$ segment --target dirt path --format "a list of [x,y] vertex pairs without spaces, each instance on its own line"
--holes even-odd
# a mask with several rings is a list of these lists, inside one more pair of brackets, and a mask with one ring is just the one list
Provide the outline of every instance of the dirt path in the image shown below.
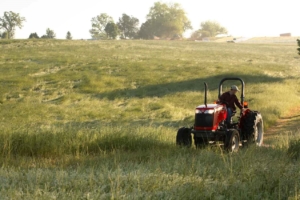
[[289,112],[289,114],[279,119],[275,125],[276,126],[273,126],[266,131],[264,137],[264,143],[269,144],[273,143],[272,142],[276,137],[277,136],[281,134],[287,134],[293,132],[300,131],[300,107],[297,107]]

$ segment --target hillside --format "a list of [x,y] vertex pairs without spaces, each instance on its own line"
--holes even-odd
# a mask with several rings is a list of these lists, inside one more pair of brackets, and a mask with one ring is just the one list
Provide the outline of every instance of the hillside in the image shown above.
[[300,37],[255,37],[253,38],[252,38],[248,40],[244,41],[244,43],[274,43],[281,44],[279,43],[288,44],[294,44],[296,40],[300,38]]
[[221,38],[216,38],[213,40],[209,40],[215,42],[222,43],[235,40],[235,43],[261,44],[295,44],[295,43],[300,37],[251,37],[246,38],[244,37],[219,37]]
[[[234,76],[243,78],[246,83],[246,98],[252,109],[261,111],[267,132],[280,117],[289,116],[291,108],[300,107],[300,60],[296,50],[296,44],[247,44],[201,43],[182,41],[78,41],[36,40],[12,41],[0,40],[0,78],[1,106],[0,160],[1,196],[10,199],[78,199],[82,198],[89,199],[276,199],[299,198],[300,186],[299,162],[287,157],[287,150],[290,139],[297,139],[298,130],[282,130],[293,132],[293,137],[284,136],[272,141],[272,135],[267,139],[272,148],[246,148],[236,154],[225,154],[217,148],[202,150],[177,148],[174,144],[176,132],[179,127],[193,125],[194,108],[203,102],[203,81],[209,84],[209,101],[216,101],[218,83],[223,77]],[[227,83],[226,90],[233,83]]]

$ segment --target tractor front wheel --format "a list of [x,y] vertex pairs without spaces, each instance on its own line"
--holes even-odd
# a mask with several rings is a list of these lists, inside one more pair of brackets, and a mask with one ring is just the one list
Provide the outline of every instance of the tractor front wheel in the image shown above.
[[176,140],[176,144],[179,146],[186,147],[190,148],[192,144],[192,139],[191,132],[189,128],[187,128],[183,127],[179,129],[177,133]]
[[240,140],[239,133],[237,130],[233,129],[234,130],[230,130],[227,132],[224,144],[224,149],[230,153],[237,152],[239,149]]

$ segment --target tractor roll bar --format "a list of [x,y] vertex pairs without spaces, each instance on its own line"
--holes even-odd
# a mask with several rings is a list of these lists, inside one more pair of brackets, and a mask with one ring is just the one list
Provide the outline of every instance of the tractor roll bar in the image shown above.
[[207,94],[208,86],[206,82],[204,82],[205,90],[204,103],[207,109]]
[[245,85],[244,81],[240,78],[225,78],[223,79],[222,79],[219,85],[219,98],[220,98],[223,92],[222,91],[222,87],[224,82],[230,80],[230,81],[233,80],[240,81],[242,85],[241,94],[241,102],[242,106],[244,105],[244,101],[245,97],[244,93],[245,91]]

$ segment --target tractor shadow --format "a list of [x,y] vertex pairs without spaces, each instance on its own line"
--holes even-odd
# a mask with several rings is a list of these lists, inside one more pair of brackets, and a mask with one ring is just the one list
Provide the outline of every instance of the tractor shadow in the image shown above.
[[[275,77],[271,77],[266,75],[256,75],[234,74],[223,74],[221,75],[213,76],[183,81],[166,83],[154,85],[148,85],[144,86],[134,89],[120,89],[112,91],[95,94],[94,97],[100,99],[107,99],[112,100],[120,98],[136,98],[157,97],[161,97],[175,93],[185,92],[192,91],[202,91],[204,86],[202,85],[205,81],[208,85],[210,90],[218,90],[220,80],[226,77],[239,77],[243,79],[246,85],[253,83],[267,83],[280,82],[284,80],[284,78]],[[228,82],[228,84],[235,84],[240,85],[239,82],[234,81]]]

